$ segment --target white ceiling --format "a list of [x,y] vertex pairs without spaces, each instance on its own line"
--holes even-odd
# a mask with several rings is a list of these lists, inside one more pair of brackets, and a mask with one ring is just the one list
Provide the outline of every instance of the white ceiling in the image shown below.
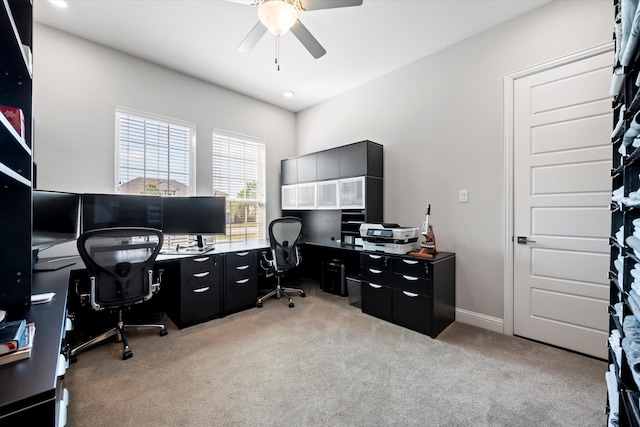
[[[268,31],[252,51],[243,54],[235,49],[257,22],[257,8],[238,0],[67,0],[70,6],[61,10],[46,0],[33,0],[35,21],[178,71],[295,112],[302,110],[379,77],[428,55],[547,3],[552,0],[365,0],[362,6],[300,12],[299,19],[328,52],[322,58],[314,59],[291,33],[283,35],[280,42],[280,72],[275,67],[275,37]],[[287,89],[296,93],[291,99],[282,95]]]

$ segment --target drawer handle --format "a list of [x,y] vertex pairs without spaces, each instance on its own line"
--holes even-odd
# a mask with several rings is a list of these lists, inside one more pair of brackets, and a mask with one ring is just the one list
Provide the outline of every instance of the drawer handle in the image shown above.
[[194,273],[193,276],[199,278],[205,277],[206,276],[210,274],[210,272],[204,272],[200,273]]
[[404,295],[408,296],[409,297],[416,297],[420,296],[418,294],[406,291],[402,291]]
[[235,268],[238,270],[245,270],[250,267],[248,266],[250,265],[245,265],[243,266],[239,266]]
[[198,258],[194,258],[193,261],[196,262],[204,262],[208,260],[210,258],[208,257],[202,257]]
[[375,289],[378,289],[382,287],[382,285],[378,285],[374,283],[369,283],[370,286]]
[[414,260],[411,260],[403,259],[403,262],[407,264],[412,265],[418,264],[418,261]]
[[369,254],[367,255],[372,259],[379,259],[383,257],[379,255],[375,255]]
[[197,289],[194,289],[193,292],[196,293],[202,293],[207,291],[211,288],[208,286],[206,287],[201,288]]
[[377,274],[381,274],[382,272],[381,270],[373,269],[370,268],[369,271],[372,273]]
[[246,251],[248,252],[242,252],[236,253],[236,255],[242,257],[246,256],[251,252]]
[[238,284],[243,284],[248,282],[250,280],[247,278],[246,279],[242,279],[235,282]]
[[412,281],[417,281],[418,279],[417,277],[404,275],[402,276],[405,280]]

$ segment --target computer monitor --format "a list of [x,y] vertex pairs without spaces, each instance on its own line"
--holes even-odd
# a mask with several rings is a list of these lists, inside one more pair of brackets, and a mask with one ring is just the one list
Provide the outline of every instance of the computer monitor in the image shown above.
[[190,197],[174,196],[167,196],[162,198],[163,202],[163,233],[167,234],[184,235],[194,235],[198,236],[198,246],[203,247],[201,235],[222,235],[226,234],[226,197],[220,196],[194,196]]
[[162,229],[162,197],[153,195],[109,194],[82,194],[82,232],[96,229],[118,227],[145,227]]
[[38,250],[45,249],[54,245],[74,240],[78,238],[80,231],[80,195],[73,193],[40,190],[34,189],[32,192],[32,248]]

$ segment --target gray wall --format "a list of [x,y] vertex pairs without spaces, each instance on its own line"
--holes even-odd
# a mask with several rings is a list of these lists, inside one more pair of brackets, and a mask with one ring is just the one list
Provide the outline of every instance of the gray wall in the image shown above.
[[267,221],[280,215],[279,199],[280,189],[279,174],[280,160],[295,155],[295,115],[288,111],[155,65],[37,23],[34,28],[34,105],[35,131],[34,156],[37,163],[37,182],[40,189],[80,192],[113,192],[115,179],[115,109],[117,105],[195,123],[197,127],[196,144],[196,192],[200,195],[212,195],[212,132],[214,128],[259,138],[266,141],[267,171],[275,171],[266,175]]
[[[609,0],[597,1],[556,1],[486,32],[416,62],[399,70],[298,114],[296,142],[299,155],[365,139],[383,144],[385,159],[385,187],[384,220],[407,226],[419,226],[423,220],[426,202],[432,204],[431,218],[439,250],[457,252],[457,308],[499,320],[503,319],[503,287],[505,211],[504,187],[505,183],[503,117],[503,76],[581,50],[612,41],[613,7]],[[458,203],[458,192],[461,188],[469,190],[469,203]]]

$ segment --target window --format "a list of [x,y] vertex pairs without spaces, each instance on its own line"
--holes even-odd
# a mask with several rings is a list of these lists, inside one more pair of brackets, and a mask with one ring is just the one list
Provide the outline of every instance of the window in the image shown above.
[[265,238],[265,143],[256,139],[232,134],[223,131],[215,130],[213,134],[213,195],[224,195],[227,199],[227,231],[226,236],[219,236],[218,240],[238,241]]
[[140,194],[173,195],[187,196],[195,194],[195,125],[146,113],[139,112],[118,107],[116,111],[116,186],[115,193]]

